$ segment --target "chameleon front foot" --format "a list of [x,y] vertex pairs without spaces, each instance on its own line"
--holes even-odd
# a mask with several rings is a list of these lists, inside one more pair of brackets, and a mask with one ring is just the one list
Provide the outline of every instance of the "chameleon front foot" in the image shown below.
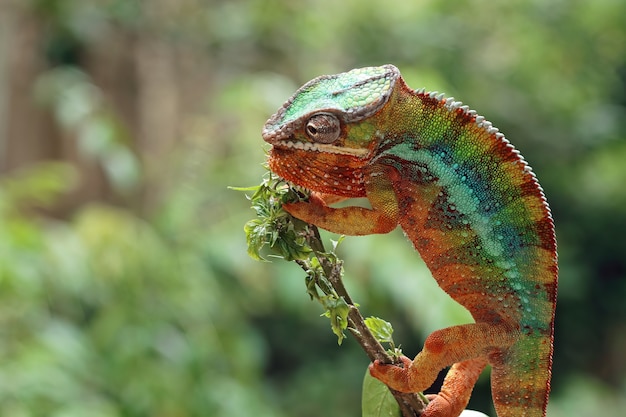
[[412,360],[405,356],[400,356],[401,366],[388,364],[384,364],[378,360],[374,361],[369,367],[370,374],[394,390],[402,392],[415,392],[410,385],[410,368],[412,365]]

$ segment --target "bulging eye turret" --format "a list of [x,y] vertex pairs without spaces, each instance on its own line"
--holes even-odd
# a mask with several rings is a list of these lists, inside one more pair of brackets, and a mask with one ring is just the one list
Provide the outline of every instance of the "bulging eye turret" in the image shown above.
[[341,131],[340,122],[336,116],[328,113],[321,113],[315,115],[310,118],[306,125],[306,133],[311,140],[317,143],[328,144],[335,142],[339,138]]

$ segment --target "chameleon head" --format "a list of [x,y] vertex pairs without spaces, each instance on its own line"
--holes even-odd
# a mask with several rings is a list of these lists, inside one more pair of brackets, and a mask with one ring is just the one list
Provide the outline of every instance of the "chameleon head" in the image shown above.
[[362,178],[362,169],[372,157],[380,134],[378,127],[379,118],[373,117],[383,109],[388,102],[400,73],[392,64],[378,67],[366,67],[339,74],[318,77],[305,84],[266,122],[262,133],[264,140],[273,146],[269,154],[270,169],[285,179],[315,191],[348,197],[359,197],[365,194]]

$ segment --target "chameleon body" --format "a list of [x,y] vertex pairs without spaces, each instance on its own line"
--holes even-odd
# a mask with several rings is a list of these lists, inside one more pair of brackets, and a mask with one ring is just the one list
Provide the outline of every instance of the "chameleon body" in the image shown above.
[[[270,169],[287,180],[314,191],[309,201],[284,205],[285,210],[300,219],[341,235],[385,234],[400,225],[443,290],[472,313],[475,323],[444,328],[429,335],[421,352],[413,360],[403,357],[404,366],[371,363],[370,373],[394,389],[408,393],[427,390],[442,369],[451,366],[441,390],[428,405],[422,416],[456,417],[465,407],[477,378],[487,364],[491,365],[492,394],[497,416],[544,416],[550,387],[553,329],[558,273],[554,225],[543,191],[529,166],[502,134],[481,116],[460,103],[441,94],[409,89],[395,66],[389,65],[351,70],[342,74],[318,77],[301,87],[266,123],[262,137],[273,146],[269,154]],[[354,197],[367,197],[372,208],[352,206],[333,209],[331,203]]]

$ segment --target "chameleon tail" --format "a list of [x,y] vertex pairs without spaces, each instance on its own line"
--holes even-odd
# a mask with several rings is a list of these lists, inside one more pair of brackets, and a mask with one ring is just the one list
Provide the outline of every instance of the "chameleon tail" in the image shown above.
[[536,334],[522,338],[507,350],[495,353],[489,358],[493,366],[492,373],[492,392],[494,404],[498,417],[544,417],[550,388],[552,353],[551,335]]

